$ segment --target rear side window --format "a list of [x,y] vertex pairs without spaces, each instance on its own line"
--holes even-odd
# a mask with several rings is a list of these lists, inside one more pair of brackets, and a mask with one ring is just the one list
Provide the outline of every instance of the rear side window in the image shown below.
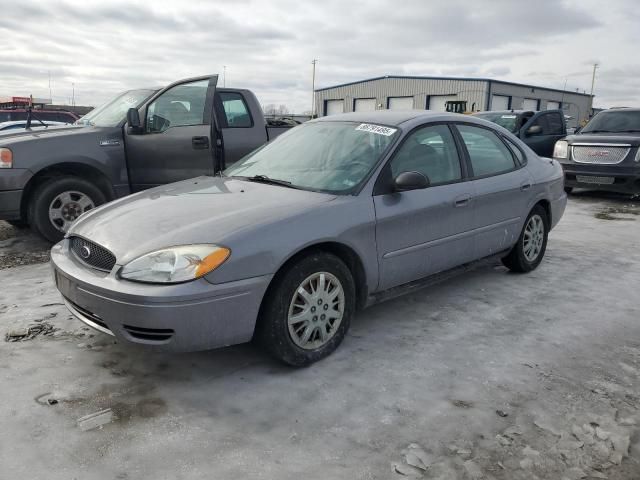
[[252,127],[253,124],[252,119],[247,106],[242,95],[234,92],[221,92],[220,96],[222,103],[228,128],[245,128]]
[[516,166],[513,155],[500,138],[494,133],[488,129],[465,125],[456,125],[459,131],[468,152],[474,176],[479,177],[499,174],[513,170]]

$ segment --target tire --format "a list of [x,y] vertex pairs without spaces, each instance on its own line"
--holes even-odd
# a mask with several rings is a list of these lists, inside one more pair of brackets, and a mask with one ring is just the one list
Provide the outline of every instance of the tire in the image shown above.
[[[106,197],[100,189],[89,181],[74,176],[63,176],[50,179],[37,187],[32,196],[29,203],[28,213],[29,223],[35,232],[52,242],[59,242],[63,237],[65,232],[74,220],[81,214],[106,202]],[[50,219],[50,208],[57,209],[59,213],[64,212],[64,218]],[[69,201],[60,200],[65,193],[69,194]],[[58,222],[57,227],[53,222]],[[65,211],[65,205],[69,209]]]
[[[256,331],[256,340],[273,356],[284,363],[297,367],[303,367],[318,361],[332,353],[341,343],[348,330],[355,310],[356,298],[355,284],[351,272],[342,260],[330,253],[316,252],[300,260],[276,276],[265,297]],[[298,292],[303,287],[308,295],[315,281],[317,291],[324,291],[327,295],[310,296],[311,301],[305,301]],[[290,315],[305,319],[290,326],[288,321]],[[338,304],[342,301],[342,308],[331,308],[335,300],[330,300],[330,296],[336,296]],[[337,322],[337,317],[331,318],[331,312],[342,312],[341,320]],[[301,347],[308,329],[312,330],[306,345]],[[324,277],[325,291],[320,287],[320,276]],[[338,284],[342,290],[342,298],[338,290],[329,290]],[[308,305],[308,310],[299,306],[302,302]],[[327,339],[321,338],[323,329]]]
[[[536,205],[531,211],[527,217],[517,243],[512,249],[507,256],[502,259],[502,263],[513,272],[525,273],[533,270],[538,267],[544,256],[548,239],[549,223],[548,215],[542,206]],[[538,247],[532,246],[533,250],[527,250],[531,244],[530,235],[533,235],[535,241],[539,242]],[[543,229],[541,233],[538,229],[538,226]]]
[[564,187],[564,191],[568,194],[571,194],[573,190],[573,187]]

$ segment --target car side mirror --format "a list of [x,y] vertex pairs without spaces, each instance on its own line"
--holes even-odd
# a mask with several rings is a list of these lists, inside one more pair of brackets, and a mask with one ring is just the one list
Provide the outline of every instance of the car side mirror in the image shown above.
[[133,134],[142,134],[142,128],[139,113],[136,108],[129,108],[126,115],[128,126],[128,133]]
[[393,181],[393,188],[395,192],[399,192],[415,190],[427,188],[430,184],[428,177],[421,173],[413,171],[401,172]]
[[537,135],[542,133],[542,127],[539,125],[534,125],[530,127],[525,132],[527,136]]

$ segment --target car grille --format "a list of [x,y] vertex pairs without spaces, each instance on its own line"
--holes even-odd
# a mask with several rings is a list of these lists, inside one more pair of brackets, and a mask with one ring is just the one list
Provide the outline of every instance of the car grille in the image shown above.
[[629,152],[630,146],[585,145],[574,145],[572,148],[572,157],[574,161],[578,163],[601,164],[617,164],[623,161]]
[[80,237],[71,237],[71,249],[74,254],[80,261],[93,268],[104,271],[109,272],[112,270],[116,262],[116,257],[109,251],[103,247]]

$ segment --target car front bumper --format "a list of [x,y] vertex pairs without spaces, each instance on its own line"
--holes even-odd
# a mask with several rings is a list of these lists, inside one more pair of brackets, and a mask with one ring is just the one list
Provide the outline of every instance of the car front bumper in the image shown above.
[[566,187],[584,188],[634,194],[640,192],[640,165],[636,166],[610,165],[584,164],[578,164],[572,163],[561,163],[564,171]]
[[77,318],[95,329],[114,336],[120,341],[144,345],[158,350],[177,352],[205,350],[246,342],[252,338],[260,305],[272,275],[258,277],[220,284],[213,284],[204,279],[176,285],[163,285],[145,284],[121,280],[116,277],[117,266],[109,273],[92,269],[80,263],[69,250],[68,241],[64,240],[52,248],[51,261],[56,285],[69,309]]
[[15,169],[0,169],[0,220],[17,220],[21,218],[21,205],[24,187],[32,176],[31,170],[25,169]]

